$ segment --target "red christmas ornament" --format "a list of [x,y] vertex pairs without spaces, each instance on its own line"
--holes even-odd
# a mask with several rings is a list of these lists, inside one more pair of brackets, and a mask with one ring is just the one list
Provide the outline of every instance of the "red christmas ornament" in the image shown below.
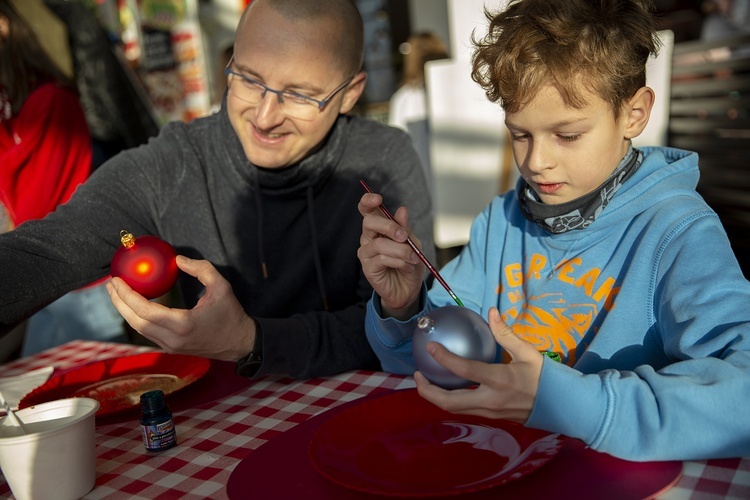
[[178,278],[178,269],[176,263],[176,252],[170,244],[154,236],[141,236],[137,239],[125,229],[120,232],[122,246],[116,250],[111,262],[111,275],[122,279],[134,290],[149,299],[160,297],[170,290]]

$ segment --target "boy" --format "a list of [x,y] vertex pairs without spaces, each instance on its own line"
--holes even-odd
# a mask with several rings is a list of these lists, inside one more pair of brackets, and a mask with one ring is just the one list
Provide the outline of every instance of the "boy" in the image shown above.
[[[630,460],[699,459],[750,455],[750,365],[750,285],[742,275],[719,219],[694,190],[699,176],[696,154],[668,148],[633,148],[630,141],[646,127],[655,95],[645,84],[645,63],[657,48],[653,18],[644,1],[521,0],[490,18],[489,33],[474,44],[473,77],[504,108],[520,176],[516,190],[497,197],[474,221],[469,244],[440,272],[464,304],[489,319],[503,363],[489,364],[461,359],[434,342],[427,347],[437,361],[458,375],[479,384],[477,389],[447,391],[429,383],[421,373],[414,373],[420,395],[448,411],[508,419],[580,439],[594,449]],[[365,195],[358,206],[364,218],[359,259],[376,293],[368,305],[366,332],[385,370],[406,374],[414,371],[410,340],[416,318],[434,308],[454,303],[438,283],[427,293],[421,284],[424,268],[405,242],[409,225],[405,209],[396,212],[397,225],[378,214],[379,195]],[[558,352],[563,362],[558,364],[538,351]]]

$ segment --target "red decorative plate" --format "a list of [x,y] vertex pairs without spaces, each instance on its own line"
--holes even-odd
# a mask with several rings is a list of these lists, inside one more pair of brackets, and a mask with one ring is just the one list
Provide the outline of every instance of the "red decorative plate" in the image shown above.
[[319,427],[313,436],[308,451],[313,467],[328,480],[345,487],[370,494],[411,497],[457,495],[497,486],[521,477],[547,463],[562,448],[562,440],[559,436],[508,421],[453,414],[444,411],[420,397],[415,389],[401,391],[357,404],[333,416]]
[[158,389],[169,395],[197,381],[208,371],[211,362],[207,359],[193,356],[169,354],[161,352],[149,352],[128,356],[108,359],[91,363],[55,374],[44,384],[25,396],[19,403],[19,409],[49,401],[71,397],[89,397],[97,400],[101,404],[96,416],[114,415],[138,407],[140,395],[145,392]]

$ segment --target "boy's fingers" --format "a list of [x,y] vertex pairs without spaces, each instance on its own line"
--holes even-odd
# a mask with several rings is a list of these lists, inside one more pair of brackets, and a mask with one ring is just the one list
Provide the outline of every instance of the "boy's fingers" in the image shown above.
[[538,351],[532,345],[520,338],[513,332],[512,328],[503,321],[498,310],[493,307],[489,313],[489,324],[496,342],[510,355],[513,360],[517,360],[526,359],[527,356],[538,356]]

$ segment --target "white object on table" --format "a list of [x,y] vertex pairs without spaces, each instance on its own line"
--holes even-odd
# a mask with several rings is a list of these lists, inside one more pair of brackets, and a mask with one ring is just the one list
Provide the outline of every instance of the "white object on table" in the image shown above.
[[26,434],[26,431],[22,422],[15,414],[15,413],[10,407],[0,391],[0,406],[6,411],[6,415],[2,422],[2,428],[5,434],[12,436],[20,436]]
[[95,414],[100,406],[99,402],[91,398],[77,397],[42,403],[21,410],[16,414],[24,423],[28,434],[17,436],[3,436],[0,440],[0,468],[15,498],[19,500],[73,500],[81,498],[94,487],[96,478],[96,445]]
[[50,377],[54,370],[54,366],[47,366],[20,375],[4,377],[0,377],[0,391],[11,409],[16,410],[21,399],[33,390],[46,382]]

